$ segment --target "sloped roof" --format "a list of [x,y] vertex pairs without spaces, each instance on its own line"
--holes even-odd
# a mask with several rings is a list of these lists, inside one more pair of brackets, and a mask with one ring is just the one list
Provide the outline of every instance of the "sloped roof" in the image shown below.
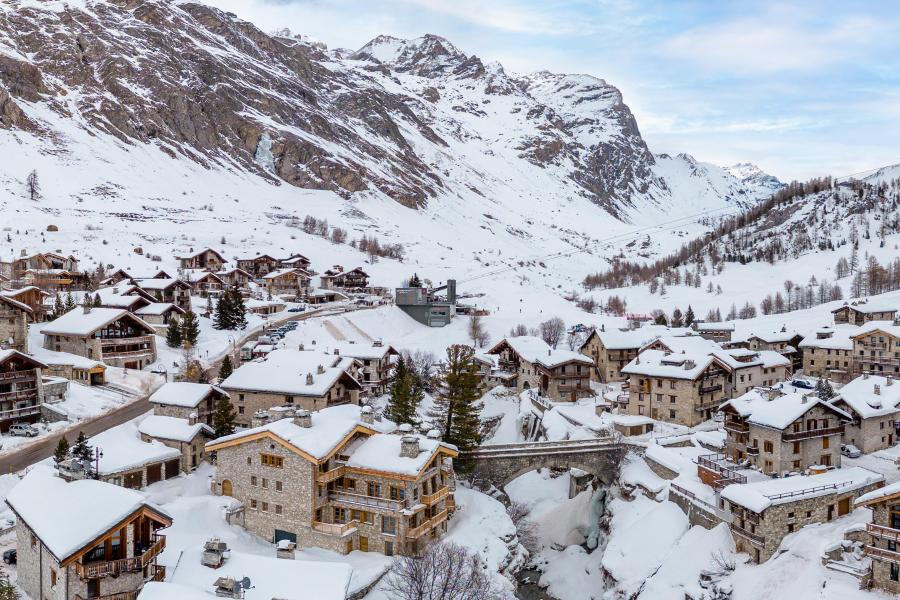
[[108,324],[123,319],[131,320],[143,328],[149,333],[156,332],[150,325],[126,310],[114,308],[91,308],[90,312],[84,313],[82,307],[77,307],[53,321],[46,323],[40,333],[54,335],[69,335],[83,337],[91,335]]
[[209,384],[186,382],[167,382],[149,397],[150,403],[190,408],[195,408],[211,394],[229,396],[224,390],[217,386]]
[[[900,408],[900,381],[881,376],[872,375],[868,376],[862,375],[845,384],[839,391],[833,402],[839,404],[841,400],[854,412],[864,419],[867,418],[887,415],[897,412]],[[877,385],[879,394],[874,392]]]

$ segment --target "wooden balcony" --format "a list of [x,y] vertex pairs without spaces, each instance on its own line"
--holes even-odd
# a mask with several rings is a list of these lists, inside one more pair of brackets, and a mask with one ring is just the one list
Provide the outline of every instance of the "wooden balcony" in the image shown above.
[[446,486],[429,495],[421,495],[421,502],[427,505],[431,505],[438,502],[444,498],[447,497],[450,492],[450,488]]
[[38,398],[37,389],[27,389],[23,390],[1,393],[0,394],[0,402],[34,401]]
[[343,536],[353,532],[358,528],[359,522],[354,520],[347,523],[341,524],[318,522],[312,522],[312,528],[316,531],[332,535]]
[[749,446],[746,448],[746,452],[748,456],[758,456],[759,454],[759,448],[757,447]]
[[456,505],[455,498],[453,495],[449,495],[446,499],[445,505],[446,507],[449,511],[453,511],[456,509]]
[[16,371],[4,372],[0,373],[0,381],[19,380],[30,380],[36,378],[35,370],[20,370]]
[[425,534],[437,525],[444,521],[448,518],[448,512],[446,509],[414,528],[408,530],[407,537],[411,539],[415,539]]
[[844,430],[844,425],[825,428],[820,428],[796,432],[784,432],[781,439],[785,442],[791,442],[820,437],[824,437],[834,435],[843,434]]
[[896,542],[900,542],[900,529],[896,529],[871,523],[866,523],[866,532],[875,537]]
[[755,545],[761,546],[765,546],[765,538],[749,531],[733,523],[730,526],[732,533],[746,539]]
[[864,547],[865,555],[877,560],[885,561],[900,565],[900,552],[896,552],[870,545]]
[[140,571],[154,560],[165,548],[165,537],[157,534],[153,539],[153,543],[148,550],[139,556],[109,561],[92,562],[85,564],[75,562],[75,570],[78,576],[84,579],[91,579],[109,576],[117,576],[122,573]]
[[698,390],[700,394],[712,393],[718,391],[722,390],[722,384],[712,384],[708,385],[701,385]]
[[339,491],[330,491],[328,495],[329,500],[338,504],[349,505],[354,508],[378,509],[390,511],[399,511],[407,505],[405,501],[389,499]]
[[343,464],[333,469],[324,472],[320,471],[317,474],[317,483],[328,483],[345,476],[346,468]]
[[724,428],[728,431],[736,433],[749,433],[749,424],[743,422],[735,421],[725,421]]
[[[0,411],[0,420],[16,419],[40,414],[40,405],[34,404],[36,405],[17,408],[4,411]],[[36,401],[36,394],[34,398]]]

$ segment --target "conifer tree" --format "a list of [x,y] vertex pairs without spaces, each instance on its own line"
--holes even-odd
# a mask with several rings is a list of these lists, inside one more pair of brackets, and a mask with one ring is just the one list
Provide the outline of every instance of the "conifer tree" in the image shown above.
[[826,402],[831,400],[835,396],[835,392],[829,381],[824,378],[820,378],[816,385],[816,392],[819,399]]
[[218,375],[220,382],[228,378],[233,372],[233,366],[230,355],[226,355],[221,364]]
[[[482,407],[480,400],[477,366],[474,360],[474,348],[463,345],[453,345],[448,348],[446,360],[441,369],[441,387],[430,415],[442,433],[446,442],[456,445],[459,450],[463,451],[472,449],[479,445],[482,439],[479,415]],[[470,466],[464,463],[457,466],[462,472]]]
[[18,589],[15,585],[11,583],[8,576],[4,576],[0,577],[0,600],[21,600],[22,597]]
[[420,279],[416,273],[415,272],[411,278],[410,278],[409,282],[408,287],[414,288],[422,287],[422,283]]
[[213,415],[213,422],[214,436],[219,437],[229,435],[234,432],[235,419],[236,417],[234,409],[228,397],[222,396],[217,401]]
[[239,291],[235,287],[231,291],[232,299],[231,303],[233,325],[235,329],[243,330],[247,327],[246,310],[243,299]]
[[66,296],[65,303],[65,308],[66,312],[70,311],[76,308],[76,304],[74,298],[69,291]]
[[169,323],[166,334],[166,345],[172,348],[177,348],[181,346],[183,341],[181,323],[177,317],[173,317]]
[[394,369],[393,379],[389,391],[390,397],[385,412],[385,417],[398,424],[407,423],[413,425],[418,424],[417,409],[424,393],[418,382],[416,374],[410,370],[405,358],[401,355]]
[[685,315],[684,321],[684,325],[689,327],[693,324],[695,320],[695,316],[691,305],[689,305]]
[[228,330],[233,329],[230,304],[230,296],[228,292],[226,292],[219,296],[215,306],[213,323],[213,327],[218,330]]
[[670,326],[674,328],[681,327],[683,326],[683,317],[682,313],[680,309],[676,307],[672,312],[672,316],[670,322]]
[[70,447],[68,442],[65,436],[60,438],[60,439],[54,452],[53,458],[54,462],[57,467],[68,457]]
[[196,346],[200,331],[198,318],[193,311],[187,311],[182,320],[181,327],[182,339],[182,343],[190,344],[192,346]]
[[87,441],[87,439],[83,431],[80,431],[74,444],[71,449],[71,455],[78,460],[88,465],[90,464],[93,459],[93,450]]

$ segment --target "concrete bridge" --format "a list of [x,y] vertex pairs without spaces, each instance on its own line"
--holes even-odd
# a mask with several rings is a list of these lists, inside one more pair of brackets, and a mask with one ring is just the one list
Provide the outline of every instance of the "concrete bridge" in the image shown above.
[[541,468],[577,468],[594,475],[606,484],[611,484],[617,477],[619,466],[627,451],[627,446],[616,437],[609,436],[594,439],[532,442],[482,446],[475,450],[463,453],[460,458],[471,462],[472,466],[471,477],[476,480],[487,481],[501,489],[509,482],[527,472]]

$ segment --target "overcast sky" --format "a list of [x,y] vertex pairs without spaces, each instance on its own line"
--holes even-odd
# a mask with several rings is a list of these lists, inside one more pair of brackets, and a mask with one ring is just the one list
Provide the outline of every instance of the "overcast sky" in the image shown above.
[[319,39],[331,47],[358,48],[380,33],[408,38],[430,33],[442,35],[466,53],[499,62],[512,72],[543,70],[586,73],[603,78],[621,90],[653,152],[690,153],[699,159],[723,165],[749,161],[786,180],[824,174],[847,175],[887,164],[900,163],[900,3],[892,0],[857,2],[822,0],[799,2],[679,0],[206,0],[270,31],[281,26]]

